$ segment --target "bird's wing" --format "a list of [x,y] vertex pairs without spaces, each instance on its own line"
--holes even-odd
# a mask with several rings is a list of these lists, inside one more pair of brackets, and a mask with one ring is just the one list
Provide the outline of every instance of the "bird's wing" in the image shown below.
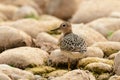
[[62,51],[63,50],[75,52],[82,52],[80,53],[86,52],[86,44],[83,38],[80,37],[76,35],[72,34],[73,35],[64,37],[60,43]]

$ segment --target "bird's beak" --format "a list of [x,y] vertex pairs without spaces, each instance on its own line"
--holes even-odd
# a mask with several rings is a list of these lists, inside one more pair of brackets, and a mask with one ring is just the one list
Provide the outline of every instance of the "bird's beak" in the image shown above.
[[60,27],[57,28],[50,31],[56,31],[60,29]]

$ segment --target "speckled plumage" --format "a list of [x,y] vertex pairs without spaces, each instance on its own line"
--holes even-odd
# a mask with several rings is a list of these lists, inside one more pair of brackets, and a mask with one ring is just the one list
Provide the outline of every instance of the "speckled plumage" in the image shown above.
[[85,47],[87,47],[84,39],[81,37],[71,32],[71,33],[64,35],[60,40],[60,49],[65,51],[78,52],[83,53],[87,51],[87,48]]

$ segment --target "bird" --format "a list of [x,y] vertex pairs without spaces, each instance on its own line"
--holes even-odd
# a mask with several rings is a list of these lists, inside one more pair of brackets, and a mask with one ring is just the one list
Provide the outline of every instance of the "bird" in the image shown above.
[[64,23],[61,23],[59,27],[55,29],[51,30],[54,31],[60,30],[61,31],[63,35],[60,37],[58,45],[60,46],[60,49],[63,54],[67,57],[68,57],[68,70],[70,70],[70,59],[72,58],[73,59],[80,58],[82,54],[83,55],[87,50],[87,45],[85,40],[81,37],[76,34],[74,34],[72,30],[72,27],[71,23],[67,22],[62,22]]

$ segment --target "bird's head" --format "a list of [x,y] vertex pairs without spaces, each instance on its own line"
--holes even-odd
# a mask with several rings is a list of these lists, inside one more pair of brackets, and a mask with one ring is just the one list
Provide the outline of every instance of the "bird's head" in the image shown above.
[[69,22],[65,22],[61,23],[59,27],[51,31],[54,31],[59,30],[63,32],[63,34],[71,33],[72,32],[71,25]]

